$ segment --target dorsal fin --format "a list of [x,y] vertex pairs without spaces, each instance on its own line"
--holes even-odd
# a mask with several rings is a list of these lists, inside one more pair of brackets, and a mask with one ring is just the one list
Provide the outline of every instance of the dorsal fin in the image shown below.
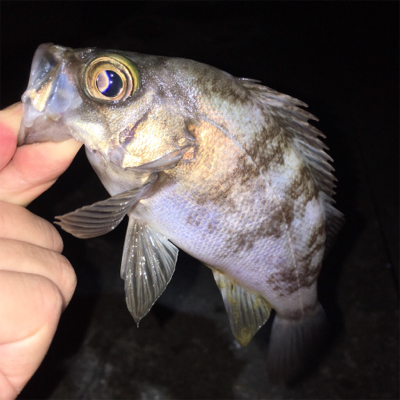
[[241,85],[251,92],[254,97],[276,118],[278,119],[286,134],[291,140],[298,153],[302,158],[317,186],[322,192],[326,215],[327,223],[327,248],[329,248],[333,238],[344,222],[344,218],[343,214],[334,208],[335,183],[336,179],[333,174],[334,169],[330,163],[332,159],[324,150],[328,148],[318,137],[325,137],[325,135],[316,128],[308,123],[308,120],[318,120],[314,115],[299,107],[309,107],[304,102],[292,97],[278,92],[265,86],[258,84],[255,80],[239,78]]

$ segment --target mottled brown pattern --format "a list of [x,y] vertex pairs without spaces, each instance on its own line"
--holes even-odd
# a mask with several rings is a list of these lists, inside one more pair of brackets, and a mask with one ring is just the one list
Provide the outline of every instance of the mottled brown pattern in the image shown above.
[[246,93],[242,90],[239,91],[236,87],[231,86],[227,86],[226,88],[225,86],[223,93],[231,102],[235,103],[236,104],[234,105],[239,107],[244,104],[248,102],[248,97]]
[[289,228],[292,222],[295,217],[294,208],[294,203],[291,199],[287,198],[284,198],[280,203],[284,217],[284,220],[281,215],[280,219],[281,218],[286,223]]
[[325,247],[325,221],[321,220],[318,224],[311,227],[311,231],[304,245],[302,254],[296,253],[296,262],[299,267],[292,266],[288,265],[275,267],[273,272],[267,277],[267,283],[282,296],[290,295],[301,287],[309,287],[317,278],[321,267],[321,263],[315,266],[312,265],[312,258]]
[[303,196],[304,200],[302,199],[304,205],[317,196],[317,189],[315,184],[307,167],[303,164],[296,172],[294,179],[292,179],[291,184],[287,187],[285,192],[285,196],[289,196],[294,202],[301,196]]
[[202,88],[202,96],[212,99],[219,98],[221,102],[229,101],[235,109],[239,108],[248,101],[249,95],[248,91],[235,81],[231,79],[223,79],[227,77],[221,75],[220,71],[208,68],[202,72],[194,81],[194,85]]
[[321,263],[315,269],[307,268],[303,268],[297,269],[288,265],[276,266],[273,271],[266,280],[267,284],[282,297],[290,295],[303,287],[309,287],[314,283],[318,276],[321,267]]
[[[314,268],[311,264],[313,258],[325,245],[324,234],[325,236],[325,221],[321,220],[318,224],[310,227],[311,231],[303,247],[303,253],[296,252],[295,257],[298,268],[288,265],[276,265],[273,272],[269,275],[266,281],[268,285],[282,296],[286,296],[292,294],[301,287],[309,287],[317,278],[321,267],[321,263]],[[271,224],[269,231],[270,233],[274,226],[280,228],[276,230],[275,235],[278,237],[290,226],[294,218],[293,206],[294,202],[286,197],[286,201],[282,205],[286,219],[287,225],[282,223],[282,217],[277,213],[276,224]],[[305,210],[307,202],[305,201],[302,206]],[[290,228],[287,234],[291,235]]]
[[190,214],[187,219],[187,221],[186,221],[188,225],[195,226],[199,226],[200,224],[200,220],[195,218],[197,217],[192,214]]
[[289,312],[287,311],[285,314],[285,320],[291,320],[295,321],[307,317],[305,316],[310,316],[314,314],[317,308],[317,306],[313,304],[314,305],[304,306],[302,308],[294,309]]
[[294,268],[290,268],[286,265],[275,265],[272,273],[267,276],[266,282],[269,287],[273,290],[277,292],[282,296],[295,292],[298,288],[296,272]]
[[272,223],[268,221],[263,224],[260,224],[255,230],[251,231],[243,232],[232,232],[229,240],[226,244],[226,248],[234,253],[242,251],[248,251],[252,249],[255,242],[259,240],[268,236],[272,236],[279,237],[282,233],[282,226],[278,220]]
[[235,180],[236,184],[238,184],[242,186],[246,184],[248,181],[259,177],[259,171],[255,168],[254,164],[250,162],[247,155],[243,153],[243,155],[239,157],[235,169],[232,173],[231,178]]
[[[304,266],[305,264],[311,273],[312,267],[311,262],[313,257],[321,250],[325,247],[325,239],[326,225],[324,220],[320,220],[319,223],[311,227],[311,231],[304,246],[304,252],[302,256],[298,256],[298,259]],[[318,275],[319,269],[316,272]]]
[[[227,171],[221,174],[217,180],[214,176],[211,176],[209,180],[203,183],[206,190],[195,192],[193,198],[198,205],[203,205],[210,202],[220,206],[224,206],[232,212],[236,210],[236,205],[234,201],[235,192],[238,190],[238,185],[243,186],[250,180],[256,178],[260,175],[252,163],[248,159],[247,155],[244,154],[237,159],[235,168],[231,171]],[[232,195],[232,199],[228,197]]]
[[319,222],[319,224],[315,225],[311,228],[311,232],[309,237],[306,243],[306,246],[311,249],[315,252],[317,252],[323,248],[324,246],[324,241],[321,239],[324,237],[326,230],[326,226],[325,221],[321,219]]
[[272,209],[268,215],[268,218],[260,223],[255,229],[251,231],[231,232],[230,238],[226,245],[227,248],[234,253],[241,251],[248,251],[253,247],[255,242],[264,238],[269,237],[279,238],[287,232],[287,228],[291,223],[295,216],[293,210],[293,202],[289,199],[286,201]]
[[262,127],[262,129],[253,142],[252,146],[246,149],[251,158],[260,166],[265,166],[265,173],[272,167],[277,167],[285,165],[285,156],[290,149],[290,144],[286,137],[279,127],[274,127],[272,123],[269,127]]

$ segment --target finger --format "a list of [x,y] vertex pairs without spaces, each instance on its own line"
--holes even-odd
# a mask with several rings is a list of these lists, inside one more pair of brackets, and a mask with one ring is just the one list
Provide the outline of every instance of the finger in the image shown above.
[[76,286],[76,275],[70,263],[64,256],[57,252],[32,244],[11,239],[0,239],[0,271],[11,271],[39,275],[45,277],[53,282],[57,286],[61,293],[63,300],[64,307],[66,307],[72,296]]
[[17,136],[20,124],[22,117],[22,103],[16,103],[5,109],[0,111],[0,171],[6,166],[11,159],[15,152],[17,145]]
[[12,159],[3,170],[0,175],[0,200],[6,201],[24,206],[28,204],[51,186],[56,180],[69,166],[82,144],[72,139],[60,143],[48,142],[21,146],[17,150]]
[[0,201],[0,238],[9,239],[13,239],[26,242],[55,251],[61,253],[63,247],[63,243],[61,237],[55,227],[47,221],[35,215],[23,207],[9,203]]
[[0,271],[0,321],[7,321],[7,324],[0,324],[0,379],[10,394],[19,393],[36,370],[45,356],[55,332],[62,309],[63,299],[57,287],[53,282],[42,276],[9,271]]
[[1,391],[0,396],[0,400],[15,400],[19,393],[9,381],[8,377],[1,371],[1,365],[0,367],[0,385]]

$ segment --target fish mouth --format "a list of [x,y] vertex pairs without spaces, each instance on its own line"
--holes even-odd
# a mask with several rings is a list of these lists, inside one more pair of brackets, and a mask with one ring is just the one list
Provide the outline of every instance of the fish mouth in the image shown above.
[[[38,143],[50,141],[55,142],[61,142],[70,139],[74,137],[69,129],[59,120],[54,120],[47,116],[39,113],[28,126],[24,122],[24,116],[21,123],[18,135],[18,147],[27,144]],[[24,115],[31,115],[36,112],[31,110],[25,111],[25,104],[24,106]]]
[[73,137],[69,129],[62,125],[62,117],[66,112],[79,106],[82,101],[78,94],[71,77],[67,75],[65,67],[72,51],[72,49],[48,43],[39,46],[35,53],[32,64],[29,81],[27,89],[22,96],[23,110],[23,116],[18,136],[18,145],[47,141],[63,141]]

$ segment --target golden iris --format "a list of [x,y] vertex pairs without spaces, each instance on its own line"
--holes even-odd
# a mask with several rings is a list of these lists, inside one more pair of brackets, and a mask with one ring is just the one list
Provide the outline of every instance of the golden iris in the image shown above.
[[93,99],[101,102],[112,103],[123,101],[130,97],[138,88],[140,84],[140,74],[135,64],[125,57],[115,54],[102,54],[91,60],[86,67],[83,74],[83,87],[86,94]]

